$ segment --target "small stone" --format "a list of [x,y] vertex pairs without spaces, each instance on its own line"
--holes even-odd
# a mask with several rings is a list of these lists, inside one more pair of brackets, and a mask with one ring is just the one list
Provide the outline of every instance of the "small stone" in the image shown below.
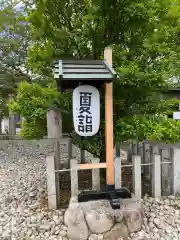
[[67,231],[67,226],[63,225],[61,225],[61,230]]
[[169,203],[169,199],[165,199],[164,202],[164,203],[168,208]]
[[150,216],[153,218],[157,217],[155,216],[157,215],[153,212],[151,212]]
[[67,232],[63,230],[61,230],[59,234],[61,237],[65,237],[67,234]]
[[63,216],[65,212],[65,210],[62,210],[58,212],[59,216]]
[[6,203],[8,204],[12,203],[13,199],[13,197],[11,196],[7,196],[5,200]]
[[31,216],[31,222],[33,223],[37,222],[37,218],[35,216]]
[[11,234],[12,233],[8,230],[4,230],[6,231],[3,231],[2,237],[6,239],[10,240]]
[[115,222],[117,222],[118,223],[122,221],[124,216],[122,211],[117,210],[116,209],[114,213],[115,217]]
[[0,212],[0,217],[2,217],[6,214],[3,212],[4,211]]
[[34,192],[30,192],[29,195],[31,197],[35,197],[36,195],[36,193]]
[[13,234],[15,234],[19,232],[19,229],[16,227],[12,227],[11,230]]
[[33,232],[30,228],[27,232],[27,236],[30,237],[32,236]]
[[171,195],[167,197],[171,200],[175,200],[175,196]]
[[51,226],[50,224],[48,225],[40,225],[40,229],[43,230],[47,231],[50,230]]
[[29,205],[29,208],[32,210],[36,210],[39,206],[39,204],[31,204],[33,205]]
[[125,218],[125,220],[128,227],[129,232],[136,232],[141,230],[142,226],[142,216],[140,211],[134,210],[130,210],[126,213]]
[[103,234],[99,234],[98,236],[98,240],[103,240],[104,238]]
[[59,235],[59,232],[61,231],[57,230],[55,231],[55,235]]
[[98,240],[98,235],[96,234],[92,234],[91,236],[90,234],[89,240]]

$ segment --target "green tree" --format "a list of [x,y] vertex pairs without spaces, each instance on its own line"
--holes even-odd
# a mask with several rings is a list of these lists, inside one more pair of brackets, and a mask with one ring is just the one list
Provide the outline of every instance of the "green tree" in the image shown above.
[[0,49],[1,53],[0,58],[0,65],[1,73],[4,74],[6,81],[6,88],[7,86],[7,81],[9,84],[10,89],[19,79],[19,81],[23,79],[29,81],[30,81],[29,72],[26,61],[27,54],[28,48],[30,44],[30,36],[29,25],[27,21],[25,16],[26,14],[24,10],[16,9],[16,1],[8,4],[8,3],[1,5],[0,16]]
[[50,80],[46,77],[42,77],[38,75],[33,74],[29,69],[27,63],[27,53],[29,46],[33,43],[29,29],[29,24],[26,17],[28,12],[28,8],[25,4],[21,9],[22,1],[1,1],[0,6],[0,118],[1,120],[4,116],[8,116],[9,114],[7,106],[8,100],[8,94],[11,93],[16,94],[16,90],[18,83],[25,80],[29,82],[38,82],[45,87]]
[[[100,0],[87,0],[45,1],[35,0],[36,7],[29,14],[28,19],[31,23],[31,33],[36,41],[28,51],[28,65],[34,73],[45,75],[51,75],[53,60],[65,58],[88,59],[86,58],[96,59],[103,58],[103,51],[106,46],[112,46],[114,51],[113,62],[116,70],[119,76],[119,81],[114,84],[114,123],[115,129],[114,136],[123,141],[131,138],[141,140],[141,138],[174,140],[179,138],[179,133],[170,137],[171,134],[165,134],[165,130],[170,131],[169,126],[174,125],[173,129],[177,129],[178,125],[175,121],[163,119],[159,117],[167,113],[167,102],[160,99],[160,92],[169,87],[169,80],[170,78],[179,76],[179,58],[180,51],[179,39],[180,3],[176,0],[144,0],[108,0],[104,1]],[[104,117],[102,117],[102,122],[100,130],[97,136],[89,139],[87,143],[84,142],[85,147],[101,155],[102,159],[105,159],[103,155],[104,143]],[[155,135],[156,130],[147,131],[148,127],[159,129],[158,134]],[[69,102],[64,108],[71,111]],[[102,113],[103,111],[103,92],[102,94]]]
[[21,135],[28,139],[36,138],[37,139],[44,137],[47,132],[46,116],[46,112],[49,106],[51,106],[55,104],[60,96],[59,92],[51,85],[51,86],[44,88],[42,88],[39,84],[35,83],[30,84],[26,82],[22,82],[18,85],[17,94],[15,100],[16,101],[9,102],[9,107],[12,111],[20,114],[24,119],[23,123],[22,121],[22,126]]
[[25,80],[30,80],[26,66],[26,59],[29,42],[29,36],[28,25],[23,11],[16,10],[16,5],[20,2],[16,1],[1,1],[0,6],[0,120],[4,117],[9,115],[7,106],[8,98],[8,93],[15,93],[15,89],[20,81]]
[[27,81],[30,83],[34,82],[38,82],[43,85],[46,85],[49,80],[47,76],[43,76],[43,79],[40,75],[34,74],[30,71],[27,61],[27,55],[28,49],[35,43],[31,35],[30,27],[30,23],[28,21],[27,17],[29,9],[26,4],[21,8],[18,7],[18,4],[22,1],[7,1],[3,3],[0,9],[0,53],[1,51],[0,58],[0,83],[1,91],[9,92],[13,92],[19,82],[23,81]]

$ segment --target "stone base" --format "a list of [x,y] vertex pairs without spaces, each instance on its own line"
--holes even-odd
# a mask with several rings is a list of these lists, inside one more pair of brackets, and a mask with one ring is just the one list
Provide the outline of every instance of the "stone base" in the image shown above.
[[68,229],[68,237],[72,240],[87,240],[91,234],[103,234],[105,240],[118,240],[121,236],[124,240],[128,240],[129,233],[140,231],[142,227],[143,218],[143,214],[142,203],[133,197],[130,199],[121,199],[120,201],[121,209],[113,210],[108,200],[100,200],[96,201],[84,202],[79,203],[76,197],[72,197],[70,201],[69,206],[65,213],[64,218],[64,222]]

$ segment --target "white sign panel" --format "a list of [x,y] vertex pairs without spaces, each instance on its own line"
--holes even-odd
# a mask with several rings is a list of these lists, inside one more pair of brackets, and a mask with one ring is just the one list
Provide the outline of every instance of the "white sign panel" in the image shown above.
[[178,112],[173,112],[173,119],[178,120],[180,120],[180,111]]
[[74,127],[77,134],[84,137],[91,136],[95,135],[98,132],[100,123],[100,97],[98,89],[92,86],[88,85],[82,85],[73,90],[73,117]]

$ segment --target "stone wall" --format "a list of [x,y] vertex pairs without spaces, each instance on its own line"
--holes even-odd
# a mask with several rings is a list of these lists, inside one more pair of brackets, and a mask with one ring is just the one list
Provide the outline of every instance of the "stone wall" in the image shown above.
[[50,153],[53,152],[53,144],[52,140],[38,140],[40,141],[34,140],[0,140],[0,159],[7,159],[5,160],[12,159],[18,159],[22,157],[33,158],[44,158],[45,155]]
[[[17,159],[24,157],[31,159],[33,158],[40,159],[44,159],[46,155],[53,155],[54,153],[54,143],[52,139],[44,139],[40,140],[0,140],[0,160]],[[60,154],[61,158],[68,157],[68,138],[62,138],[60,141]],[[73,158],[79,158],[80,154],[80,150],[75,146],[73,144],[72,150],[72,154]],[[91,155],[86,153],[86,157],[90,156]]]

